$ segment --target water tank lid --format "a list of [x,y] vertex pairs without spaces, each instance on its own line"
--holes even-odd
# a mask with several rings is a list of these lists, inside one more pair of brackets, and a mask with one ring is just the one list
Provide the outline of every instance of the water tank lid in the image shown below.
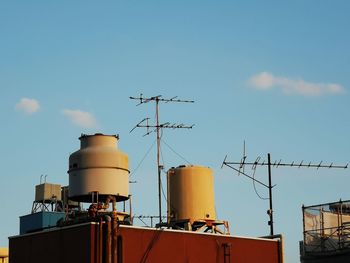
[[91,135],[87,134],[83,134],[83,132],[79,138],[80,141],[83,137],[84,138],[96,136],[106,136],[115,137],[118,141],[119,139],[119,134],[108,135],[106,134],[100,133],[96,133]]
[[[179,169],[177,168],[193,168],[191,167],[196,168],[200,167],[205,168],[209,168],[210,170],[210,167],[198,165],[189,164],[191,165],[179,165],[179,166],[175,168]],[[171,167],[171,169],[176,169],[173,167]]]

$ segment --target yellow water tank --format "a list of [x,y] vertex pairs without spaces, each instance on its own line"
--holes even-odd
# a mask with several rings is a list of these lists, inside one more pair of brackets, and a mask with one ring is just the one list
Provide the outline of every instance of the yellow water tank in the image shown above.
[[98,192],[99,200],[104,201],[108,195],[112,195],[116,197],[117,201],[122,201],[128,199],[129,193],[129,181],[128,156],[117,149],[118,136],[114,135],[106,135],[98,133],[93,135],[83,135],[79,138],[81,142],[81,148],[69,156],[69,198],[75,201],[86,202],[92,202],[92,192]]
[[216,220],[214,193],[213,174],[211,168],[200,166],[178,166],[180,167],[170,169],[167,174],[168,200],[168,215],[169,221],[175,221],[188,220],[192,223],[196,221],[211,220]]
[[4,248],[0,247],[0,263],[8,263],[9,255],[9,250],[8,248]]

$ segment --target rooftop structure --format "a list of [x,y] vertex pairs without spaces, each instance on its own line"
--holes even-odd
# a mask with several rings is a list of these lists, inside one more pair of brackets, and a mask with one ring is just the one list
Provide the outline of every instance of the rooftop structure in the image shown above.
[[340,201],[337,202],[321,204],[310,206],[303,206],[302,210],[303,212],[303,241],[300,242],[300,248],[301,262],[309,263],[323,263],[330,262],[334,263],[341,262],[350,262],[350,201]]
[[252,238],[174,230],[119,225],[116,220],[108,220],[96,222],[90,222],[69,226],[53,228],[46,231],[41,231],[34,233],[10,237],[10,257],[12,263],[26,262],[31,263],[74,263],[78,262],[91,263],[116,263],[165,262],[169,263],[190,262],[204,262],[231,263],[255,262],[266,263],[283,262],[282,247],[281,239]]
[[[41,210],[33,209],[31,214],[20,217],[20,235],[9,238],[10,254],[11,263],[39,263],[43,262],[60,263],[80,262],[89,263],[178,262],[194,262],[241,263],[246,262],[283,263],[283,241],[280,235],[258,238],[230,236],[228,222],[217,219],[214,198],[214,177],[211,169],[203,166],[180,166],[169,170],[167,176],[168,182],[167,193],[168,209],[167,222],[161,222],[154,228],[133,226],[129,185],[128,156],[116,149],[117,135],[94,134],[96,135],[81,135],[81,149],[73,153],[69,158],[69,188],[45,183],[36,187],[35,205],[39,201]],[[88,203],[90,207],[86,210],[82,209],[78,202]],[[123,210],[116,206],[123,203]],[[220,226],[225,228],[220,230]]]

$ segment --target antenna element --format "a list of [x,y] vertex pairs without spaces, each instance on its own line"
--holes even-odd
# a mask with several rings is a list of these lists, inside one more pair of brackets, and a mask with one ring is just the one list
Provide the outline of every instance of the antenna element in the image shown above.
[[128,97],[133,100],[137,100],[140,102],[136,106],[150,102],[155,102],[156,106],[156,124],[149,124],[149,118],[145,118],[136,125],[130,132],[130,133],[137,128],[145,128],[148,130],[144,136],[148,135],[153,132],[156,132],[157,138],[157,159],[158,181],[158,194],[159,216],[159,226],[162,222],[161,201],[161,170],[163,169],[163,165],[160,164],[160,141],[161,137],[160,134],[160,130],[165,128],[172,129],[192,129],[195,125],[187,126],[183,124],[172,124],[169,122],[163,123],[161,124],[159,120],[159,103],[161,102],[168,103],[172,102],[183,103],[194,103],[194,100],[185,100],[177,99],[177,96],[173,97],[169,99],[162,98],[161,94],[157,96],[147,98],[143,97],[143,93],[138,97]]

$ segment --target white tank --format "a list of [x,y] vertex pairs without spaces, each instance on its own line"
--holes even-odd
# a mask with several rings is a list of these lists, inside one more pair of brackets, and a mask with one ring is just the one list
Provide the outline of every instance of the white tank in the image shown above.
[[128,199],[129,193],[129,181],[128,156],[117,149],[118,136],[114,135],[94,134],[96,135],[83,135],[79,138],[81,142],[81,148],[69,156],[69,197],[73,200],[83,202],[91,202],[92,198],[91,192],[98,192],[99,200],[104,201],[108,195],[112,195],[116,197],[117,201],[122,201]]
[[192,223],[196,221],[211,220],[216,220],[215,204],[214,197],[214,189],[213,174],[211,168],[200,166],[178,166],[180,167],[170,169],[167,174],[168,198],[168,215],[169,221],[175,221],[188,220]]

